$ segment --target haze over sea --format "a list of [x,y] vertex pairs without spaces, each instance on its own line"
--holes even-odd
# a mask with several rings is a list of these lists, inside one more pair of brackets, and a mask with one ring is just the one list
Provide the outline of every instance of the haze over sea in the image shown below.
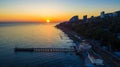
[[74,44],[72,40],[68,38],[66,34],[60,30],[54,27],[57,24],[50,24],[32,23],[0,23],[0,56],[0,67],[11,66],[13,67],[14,66],[16,67],[21,66],[19,67],[23,66],[34,67],[32,66],[51,67],[68,67],[69,65],[73,67],[81,67],[82,63],[82,62],[81,58],[77,56],[73,53],[68,52],[68,53],[61,52],[57,53],[52,53],[34,52],[14,52],[14,48],[17,47],[33,48],[34,47],[38,48],[47,47],[63,48],[65,47],[69,48]]

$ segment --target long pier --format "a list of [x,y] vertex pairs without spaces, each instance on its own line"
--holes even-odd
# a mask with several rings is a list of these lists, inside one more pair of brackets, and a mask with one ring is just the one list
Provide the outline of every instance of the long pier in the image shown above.
[[73,52],[76,51],[72,48],[14,48],[15,52]]

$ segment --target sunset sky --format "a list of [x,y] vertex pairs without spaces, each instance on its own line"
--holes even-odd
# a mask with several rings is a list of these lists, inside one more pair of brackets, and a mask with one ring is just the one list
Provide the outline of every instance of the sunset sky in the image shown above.
[[45,22],[49,19],[52,22],[60,22],[69,20],[72,16],[77,15],[78,15],[81,20],[82,16],[87,14],[89,18],[92,15],[97,16],[99,15],[101,11],[110,12],[112,12],[120,10],[120,0],[0,0],[0,22],[4,22],[2,21],[9,22],[9,21],[12,22],[12,21],[15,22]]

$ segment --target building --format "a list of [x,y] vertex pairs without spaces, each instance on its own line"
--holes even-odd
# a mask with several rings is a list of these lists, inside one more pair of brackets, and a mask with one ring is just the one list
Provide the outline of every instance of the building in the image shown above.
[[117,17],[119,15],[116,13],[117,12],[113,13],[113,17]]
[[69,20],[70,24],[72,22],[78,22],[79,20],[78,16],[74,16]]
[[119,15],[116,13],[108,13],[107,12],[106,17],[117,17]]
[[114,12],[118,15],[116,16],[120,16],[120,11],[119,11]]
[[118,13],[117,12],[109,13],[105,14],[104,10],[103,12],[101,12],[100,18],[106,18],[117,17],[118,15]]
[[83,17],[83,21],[86,22],[87,20],[87,15],[84,15]]
[[91,16],[90,19],[94,19],[94,16]]
[[105,18],[105,13],[106,12],[102,11],[100,17],[101,18]]

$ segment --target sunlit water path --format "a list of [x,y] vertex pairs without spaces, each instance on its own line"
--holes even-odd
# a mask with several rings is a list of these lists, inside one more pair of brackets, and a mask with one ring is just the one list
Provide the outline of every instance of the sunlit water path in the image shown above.
[[82,65],[82,61],[80,57],[75,55],[75,53],[67,53],[61,52],[57,53],[53,52],[55,53],[33,52],[19,52],[15,53],[13,48],[18,47],[33,48],[31,47],[37,48],[48,47],[53,48],[51,47],[58,48],[69,48],[74,44],[72,40],[68,38],[66,34],[60,30],[54,27],[56,25],[54,24],[0,24],[0,67],[11,66],[16,66],[16,67],[20,66],[31,67],[35,66],[42,67],[81,67]]

